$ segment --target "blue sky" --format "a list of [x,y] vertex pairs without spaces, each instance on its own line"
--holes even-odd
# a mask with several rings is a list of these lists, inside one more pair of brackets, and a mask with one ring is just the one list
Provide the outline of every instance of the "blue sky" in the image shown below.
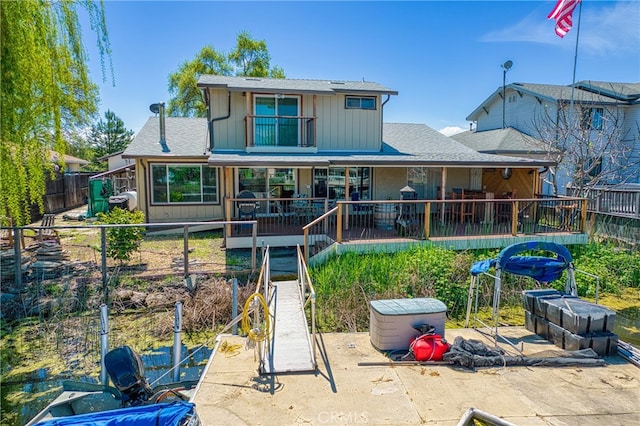
[[[83,27],[93,80],[100,85],[101,115],[109,108],[137,133],[151,114],[148,107],[151,103],[169,100],[167,76],[207,44],[222,52],[232,51],[238,33],[246,29],[254,38],[266,40],[272,64],[282,67],[289,78],[360,80],[375,81],[399,92],[385,107],[385,122],[423,123],[440,131],[450,127],[469,128],[465,117],[502,84],[503,72],[500,64],[512,59],[514,65],[506,75],[507,84],[514,82],[571,84],[579,9],[574,12],[574,27],[563,40],[554,34],[554,22],[545,19],[557,1],[495,1],[327,2],[293,1],[278,2],[166,1],[115,1],[105,0],[106,19],[111,45],[115,82],[107,75],[104,82],[89,25]],[[640,82],[640,1],[583,0],[576,80]]]

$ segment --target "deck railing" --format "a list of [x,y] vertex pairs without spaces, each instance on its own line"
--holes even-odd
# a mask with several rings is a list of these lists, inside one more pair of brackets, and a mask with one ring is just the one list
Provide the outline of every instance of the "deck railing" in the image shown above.
[[298,277],[298,281],[300,285],[302,299],[304,302],[303,308],[310,307],[311,331],[310,337],[312,348],[312,354],[314,366],[317,369],[317,353],[316,330],[316,320],[315,316],[316,308],[316,293],[310,277],[305,259],[299,245],[297,247]]
[[[587,199],[574,197],[555,198],[440,200],[383,200],[337,201],[335,205],[329,200],[322,198],[257,198],[251,201],[257,206],[255,215],[258,236],[279,236],[303,235],[303,244],[306,258],[334,243],[363,240],[425,240],[444,237],[469,237],[571,233],[584,233],[586,229]],[[241,222],[234,226],[230,226],[227,233],[228,238],[250,236],[251,228]],[[229,199],[230,212],[237,201],[247,202],[245,200]]]
[[581,196],[588,199],[588,205],[587,209],[591,212],[607,214],[615,216],[631,218],[640,218],[640,185],[628,185],[626,186],[605,186],[589,187],[585,188],[581,191],[576,188],[568,188],[567,193],[573,196]]

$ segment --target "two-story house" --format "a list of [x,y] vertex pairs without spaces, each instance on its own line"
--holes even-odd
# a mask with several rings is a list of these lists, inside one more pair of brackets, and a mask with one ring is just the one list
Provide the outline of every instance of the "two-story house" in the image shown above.
[[[480,152],[543,158],[560,158],[552,154],[554,150],[560,149],[571,154],[558,167],[556,175],[559,192],[563,194],[567,185],[576,185],[572,181],[576,174],[573,169],[579,164],[590,169],[585,171],[592,176],[603,173],[599,183],[640,183],[640,107],[640,83],[621,83],[582,81],[573,86],[521,83],[515,83],[499,87],[468,116],[467,120],[475,122],[475,130],[454,135],[454,139]],[[580,152],[575,149],[579,143],[585,148]],[[594,158],[585,157],[592,154]],[[548,186],[544,192],[549,193]]]
[[[332,199],[352,199],[356,192],[360,200],[383,200],[399,198],[401,189],[408,184],[416,190],[420,198],[441,198],[453,187],[500,191],[509,187],[486,188],[488,182],[483,180],[482,168],[497,172],[507,168],[527,176],[547,165],[549,161],[478,153],[422,124],[383,123],[384,107],[397,92],[374,82],[279,79],[206,75],[200,78],[198,85],[203,91],[208,109],[208,118],[151,117],[125,151],[122,158],[136,159],[138,204],[145,212],[149,222],[222,219],[230,215],[223,208],[223,198],[232,198],[244,189],[250,191],[258,198],[283,198],[301,196]],[[534,192],[535,179],[529,179],[531,185],[521,189],[523,197]],[[267,209],[257,214],[270,214]]]

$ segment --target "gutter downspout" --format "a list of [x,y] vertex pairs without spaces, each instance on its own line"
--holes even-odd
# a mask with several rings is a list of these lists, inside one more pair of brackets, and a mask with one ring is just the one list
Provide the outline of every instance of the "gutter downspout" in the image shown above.
[[144,195],[145,215],[145,222],[149,224],[150,195],[149,190],[149,179],[147,179],[147,168],[145,165],[143,160],[140,160],[140,164],[143,173],[144,189],[145,197]]
[[210,136],[210,141],[209,152],[212,152],[214,147],[214,133],[213,122],[218,121],[225,120],[229,118],[231,114],[231,94],[228,90],[228,110],[225,116],[216,117],[212,118],[211,115],[211,110],[210,106],[209,101],[208,89],[206,89],[204,93],[205,93],[205,102],[207,106],[207,110],[208,128]]
[[390,96],[392,95],[387,95],[387,99],[381,104],[381,131],[380,138],[381,142],[383,139],[383,135],[384,117],[383,119],[384,113],[384,107],[386,103],[390,100]]

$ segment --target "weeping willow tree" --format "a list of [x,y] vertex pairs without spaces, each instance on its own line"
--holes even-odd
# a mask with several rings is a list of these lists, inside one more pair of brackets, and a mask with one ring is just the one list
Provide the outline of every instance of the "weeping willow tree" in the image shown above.
[[92,30],[96,33],[104,79],[105,73],[105,58],[111,59],[103,5],[89,0],[75,1],[22,0],[22,1],[0,1],[1,97],[0,102],[0,214],[12,218],[14,224],[22,225],[29,220],[31,206],[36,205],[43,212],[46,181],[52,177],[56,168],[65,164],[52,164],[50,150],[65,153],[64,133],[68,130],[88,125],[92,116],[97,111],[98,87],[90,80],[78,13],[82,8],[89,17]]

